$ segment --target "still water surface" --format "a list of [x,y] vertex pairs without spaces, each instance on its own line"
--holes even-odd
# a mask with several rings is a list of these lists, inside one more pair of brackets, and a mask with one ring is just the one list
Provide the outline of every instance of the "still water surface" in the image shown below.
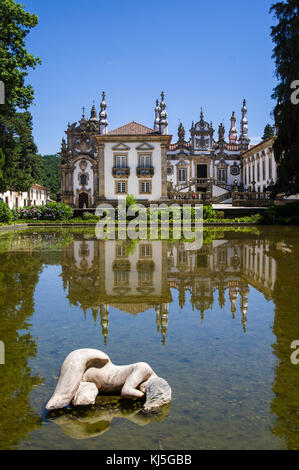
[[[205,230],[203,246],[189,243],[161,241],[124,242],[97,240],[91,230],[38,229],[0,235],[0,340],[5,343],[5,364],[0,366],[0,449],[299,449],[299,366],[290,364],[291,342],[299,338],[298,300],[299,296],[299,228],[271,228],[237,230]],[[53,392],[62,362],[70,351],[84,347],[100,349],[106,352],[117,365],[146,360],[172,386],[173,404],[154,416],[143,415],[140,401],[121,400],[117,397],[100,397],[94,407],[46,413],[45,404]]]

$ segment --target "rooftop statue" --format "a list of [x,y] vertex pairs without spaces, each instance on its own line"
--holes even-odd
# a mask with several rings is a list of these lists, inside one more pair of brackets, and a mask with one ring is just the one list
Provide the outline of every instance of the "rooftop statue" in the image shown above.
[[93,349],[79,349],[72,352],[67,356],[62,365],[57,385],[53,395],[47,404],[45,409],[59,409],[69,405],[71,402],[75,405],[90,405],[94,404],[99,391],[119,393],[124,398],[141,398],[145,396],[146,400],[144,406],[144,411],[151,411],[156,409],[171,401],[171,389],[167,382],[162,378],[157,376],[153,370],[147,363],[143,362],[121,366],[117,366],[112,363],[108,355],[101,351]]

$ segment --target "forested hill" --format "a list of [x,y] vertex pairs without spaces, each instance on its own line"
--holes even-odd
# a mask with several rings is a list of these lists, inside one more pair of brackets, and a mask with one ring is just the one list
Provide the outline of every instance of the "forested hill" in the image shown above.
[[40,181],[42,185],[46,186],[49,190],[51,199],[57,200],[57,194],[61,192],[60,173],[60,167],[59,169],[60,157],[57,155],[44,155],[42,158],[41,173],[41,177]]

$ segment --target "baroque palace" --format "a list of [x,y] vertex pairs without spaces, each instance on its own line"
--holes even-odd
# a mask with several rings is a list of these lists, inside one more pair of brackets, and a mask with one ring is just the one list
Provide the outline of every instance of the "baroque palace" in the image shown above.
[[239,199],[246,199],[244,190],[260,194],[253,197],[260,200],[263,191],[276,180],[276,166],[272,150],[274,138],[269,139],[254,147],[249,145],[246,99],[241,109],[240,131],[239,136],[236,126],[236,114],[232,112],[227,141],[223,122],[219,125],[217,138],[212,123],[206,122],[202,109],[199,121],[191,125],[189,141],[185,137],[185,129],[181,123],[178,128],[178,141],[171,144],[172,136],[168,134],[168,125],[165,98],[162,91],[160,101],[156,100],[153,129],[133,121],[108,132],[108,117],[106,109],[105,93],[102,94],[99,117],[94,104],[91,110],[90,119],[86,118],[84,112],[80,121],[68,125],[66,132],[67,140],[63,139],[60,153],[61,159],[61,200],[75,208],[93,208],[103,201],[114,201],[129,194],[134,195],[138,201],[200,200],[207,203],[226,202]]

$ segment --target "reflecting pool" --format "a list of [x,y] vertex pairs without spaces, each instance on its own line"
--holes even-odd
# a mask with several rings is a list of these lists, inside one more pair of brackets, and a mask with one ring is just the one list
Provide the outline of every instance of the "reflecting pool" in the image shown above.
[[[0,355],[0,449],[299,449],[299,366],[291,362],[291,343],[299,338],[298,300],[299,296],[299,229],[295,227],[266,227],[268,228],[216,229],[204,230],[204,244],[176,241],[98,240],[91,229],[35,229],[0,234],[0,341],[4,349]],[[54,390],[61,365],[68,353],[75,349],[88,347],[105,351],[116,365],[145,361],[171,385],[173,394],[172,404],[151,416],[144,414],[140,400],[125,400],[115,396],[99,396],[93,407],[74,407],[47,413],[44,407]]]

